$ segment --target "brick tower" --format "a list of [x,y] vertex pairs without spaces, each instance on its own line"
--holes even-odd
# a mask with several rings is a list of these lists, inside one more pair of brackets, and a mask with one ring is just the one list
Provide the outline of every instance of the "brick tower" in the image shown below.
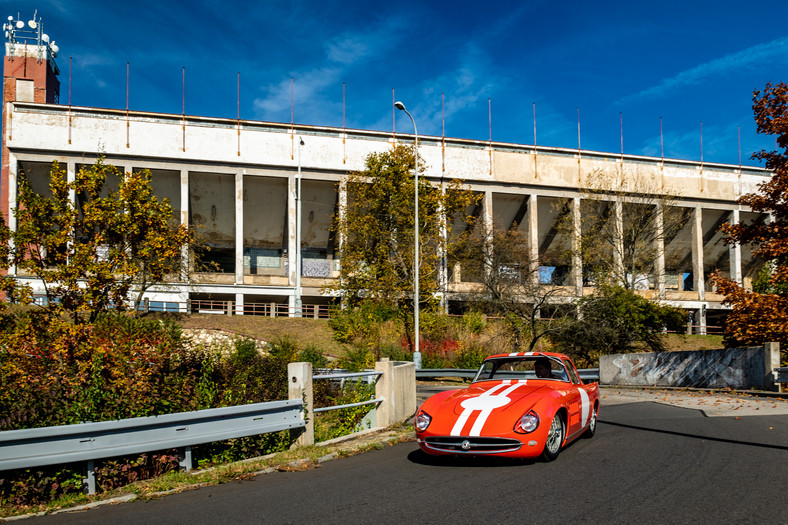
[[29,102],[55,104],[59,103],[59,94],[60,84],[57,76],[59,72],[54,59],[57,55],[58,47],[43,30],[42,23],[36,12],[30,21],[16,20],[11,15],[3,26],[6,41],[5,46],[3,85],[2,156],[2,168],[0,172],[0,210],[7,225],[9,221],[10,205],[9,186],[9,152],[7,142],[11,139],[8,106],[9,102]]

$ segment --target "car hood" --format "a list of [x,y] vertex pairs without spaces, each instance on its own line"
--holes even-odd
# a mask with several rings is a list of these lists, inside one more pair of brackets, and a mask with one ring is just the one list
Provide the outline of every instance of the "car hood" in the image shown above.
[[[525,413],[532,409],[539,411],[545,399],[558,395],[557,386],[551,382],[538,380],[501,380],[497,381],[484,381],[472,384],[469,388],[453,392],[445,397],[426,402],[423,408],[433,417],[429,430],[433,435],[500,436],[512,433],[515,422]],[[552,417],[552,414],[540,414],[539,417]]]
[[444,409],[450,408],[455,414],[460,415],[464,412],[476,410],[503,412],[516,407],[518,411],[522,410],[525,404],[533,404],[539,399],[553,391],[551,387],[543,381],[511,380],[486,381],[475,384],[466,389],[457,391],[444,400]]

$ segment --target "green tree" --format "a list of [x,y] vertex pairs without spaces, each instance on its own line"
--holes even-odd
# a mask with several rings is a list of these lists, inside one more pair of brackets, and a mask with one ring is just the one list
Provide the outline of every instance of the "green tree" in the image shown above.
[[[23,175],[19,179],[15,230],[11,231],[6,225],[0,225],[0,240],[7,239],[8,253],[4,263],[15,265],[19,274],[35,276],[42,281],[47,297],[47,307],[55,312],[66,311],[77,320],[85,313],[91,323],[102,310],[124,309],[133,294],[139,301],[147,289],[170,278],[178,279],[180,272],[185,272],[184,248],[195,242],[188,228],[178,223],[168,200],[158,200],[151,189],[149,171],[126,174],[99,158],[95,165],[80,168],[72,182],[67,181],[65,170],[56,161],[50,171],[50,195],[36,193]],[[5,289],[12,299],[22,302],[30,302],[30,287],[6,284]]]
[[712,276],[713,283],[718,287],[718,291],[726,296],[724,302],[733,308],[726,322],[725,342],[729,345],[744,344],[757,344],[773,341],[788,344],[788,84],[782,82],[775,85],[767,84],[763,92],[756,90],[753,95],[753,109],[758,133],[775,135],[778,150],[757,152],[751,158],[765,161],[765,167],[773,172],[772,177],[758,186],[759,192],[744,195],[738,200],[739,204],[748,206],[755,212],[770,215],[770,220],[759,219],[749,223],[726,224],[721,228],[727,235],[726,244],[751,245],[753,254],[766,262],[751,290],[746,290],[740,284],[717,273]]
[[[405,323],[407,340],[412,341],[414,261],[414,150],[407,146],[396,146],[390,151],[370,154],[366,159],[365,170],[348,174],[341,184],[346,184],[347,200],[340,207],[334,222],[334,228],[340,239],[341,268],[339,281],[327,289],[338,294],[352,307],[362,302],[378,302],[394,309]],[[452,224],[458,220],[469,220],[465,212],[474,200],[474,195],[457,180],[435,184],[420,175],[419,180],[419,301],[422,308],[433,309],[437,306],[438,276],[442,253],[451,252],[456,240],[451,238]],[[420,159],[419,166],[422,176],[425,164]]]
[[583,297],[578,304],[578,315],[570,322],[565,323],[562,330],[550,335],[551,340],[555,343],[566,353],[576,358],[579,362],[590,365],[596,362],[601,354],[630,352],[644,347],[656,352],[664,351],[664,345],[661,333],[665,330],[676,331],[681,329],[685,321],[684,315],[680,309],[651,301],[622,286],[599,285],[593,295]]

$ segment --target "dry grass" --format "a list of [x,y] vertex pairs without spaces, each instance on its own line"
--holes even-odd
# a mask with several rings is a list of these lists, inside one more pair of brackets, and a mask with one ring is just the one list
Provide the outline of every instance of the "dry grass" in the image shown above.
[[[249,316],[225,316],[201,314],[180,317],[180,323],[185,328],[199,328],[224,330],[268,341],[274,341],[280,338],[287,337],[291,339],[301,348],[312,345],[325,354],[332,356],[342,356],[345,352],[345,346],[333,339],[327,320],[300,318]],[[666,351],[681,351],[715,349],[724,348],[721,335],[700,335],[666,334]],[[500,323],[488,323],[487,328],[478,337],[478,343],[492,353],[504,353],[509,351],[511,342]],[[381,328],[379,336],[381,344],[397,344],[401,335],[391,321]]]
[[335,356],[344,355],[344,345],[335,341],[332,336],[332,332],[326,320],[301,318],[289,318],[285,317],[273,318],[261,316],[232,316],[201,314],[179,317],[180,323],[183,328],[195,328],[224,330],[267,341],[274,341],[281,338],[287,337],[293,340],[299,348],[303,348],[311,344],[327,355]]

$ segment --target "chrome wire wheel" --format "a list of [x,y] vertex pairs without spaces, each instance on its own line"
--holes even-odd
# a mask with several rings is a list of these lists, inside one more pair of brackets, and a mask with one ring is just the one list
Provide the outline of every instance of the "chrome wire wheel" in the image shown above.
[[589,438],[595,434],[595,432],[597,421],[597,414],[598,410],[596,406],[592,411],[591,418],[589,422],[588,426],[583,436]]
[[564,428],[563,421],[560,414],[556,414],[553,419],[546,439],[544,450],[542,455],[545,460],[551,461],[557,458],[562,446],[564,435]]

